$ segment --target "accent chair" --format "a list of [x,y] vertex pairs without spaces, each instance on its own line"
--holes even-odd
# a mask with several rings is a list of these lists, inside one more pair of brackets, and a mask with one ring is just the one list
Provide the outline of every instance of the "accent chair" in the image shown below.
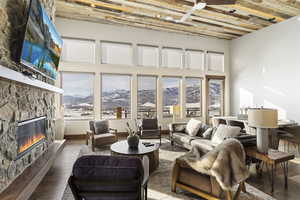
[[96,145],[97,146],[101,146],[108,145],[115,143],[117,140],[118,142],[117,130],[115,129],[109,128],[109,121],[107,120],[103,120],[99,121],[91,121],[89,122],[90,130],[87,131],[86,138],[86,144],[88,145],[90,139],[91,141],[92,146],[92,150],[94,153]]
[[[244,181],[240,183],[237,191],[234,196],[231,191],[224,191],[220,185],[217,181],[215,177],[208,175],[200,173],[191,168],[188,164],[183,161],[179,159],[176,159],[173,170],[171,186],[171,191],[176,193],[176,188],[180,188],[186,191],[188,191],[205,199],[209,199],[218,200],[224,199],[229,200],[238,199],[241,191],[246,192]],[[226,198],[223,198],[224,193],[226,196]]]
[[144,162],[139,158],[135,157],[115,156],[91,155],[81,157],[74,163],[72,174],[69,179],[68,182],[75,200],[142,200],[147,199],[147,185],[149,172],[147,172],[148,167],[144,165],[149,164],[149,160]]
[[142,119],[140,124],[139,125],[139,134],[141,139],[160,139],[160,145],[161,143],[161,126],[159,126],[158,121],[156,118],[154,119]]

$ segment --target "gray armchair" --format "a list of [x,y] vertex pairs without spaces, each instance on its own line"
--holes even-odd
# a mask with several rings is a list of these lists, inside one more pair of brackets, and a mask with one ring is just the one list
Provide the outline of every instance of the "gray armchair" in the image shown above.
[[158,123],[158,120],[156,119],[142,119],[140,124],[139,125],[139,134],[141,139],[160,139],[160,145],[161,143],[161,127]]
[[89,122],[90,130],[87,131],[86,138],[86,144],[88,145],[89,140],[91,140],[92,147],[92,151],[95,151],[95,147],[98,146],[100,146],[112,144],[118,141],[117,130],[115,129],[109,128],[109,121],[107,120],[102,120],[100,121],[91,121]]
[[149,175],[149,161],[147,157],[142,160],[136,157],[113,156],[93,155],[80,157],[75,163],[73,167],[72,174],[69,179],[68,182],[75,200],[142,200],[147,199],[147,186]]

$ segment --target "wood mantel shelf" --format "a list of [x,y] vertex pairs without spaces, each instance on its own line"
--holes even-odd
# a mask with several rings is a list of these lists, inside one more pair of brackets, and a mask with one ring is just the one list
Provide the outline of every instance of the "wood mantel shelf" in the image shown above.
[[0,195],[0,200],[26,200],[30,197],[42,180],[49,170],[53,164],[57,156],[63,149],[65,144],[65,140],[56,140],[48,149],[44,154],[39,157],[34,163],[25,169],[23,173],[16,178]]
[[26,76],[21,73],[8,68],[0,65],[0,78],[2,78],[14,81],[28,85],[40,88],[46,90],[61,94],[63,93],[63,91],[62,89],[49,84],[36,79],[30,78]]

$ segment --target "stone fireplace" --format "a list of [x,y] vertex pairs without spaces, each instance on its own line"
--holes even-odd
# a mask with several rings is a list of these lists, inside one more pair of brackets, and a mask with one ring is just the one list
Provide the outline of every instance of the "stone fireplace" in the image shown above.
[[[0,78],[0,193],[4,191],[11,183],[39,158],[43,155],[50,145],[54,143],[55,133],[55,93],[50,91],[6,79]],[[30,0],[0,0],[0,65],[18,72],[22,71],[23,67],[17,64],[17,52],[23,40],[22,33],[26,24],[26,19],[27,11]],[[30,133],[23,131],[24,126],[29,126],[26,122],[34,119],[38,119],[42,116],[45,117],[39,122],[41,127],[35,126],[35,132],[40,129],[43,132],[42,135],[36,135],[32,139],[26,140],[33,135],[26,135]],[[40,0],[46,9],[52,20],[54,20],[55,6],[55,0]],[[51,85],[54,85],[54,81],[37,74],[38,79]]]
[[42,117],[33,119],[29,120],[26,120],[22,122],[18,123],[16,134],[17,146],[17,159],[21,158],[21,157],[44,141],[46,137],[46,117]]

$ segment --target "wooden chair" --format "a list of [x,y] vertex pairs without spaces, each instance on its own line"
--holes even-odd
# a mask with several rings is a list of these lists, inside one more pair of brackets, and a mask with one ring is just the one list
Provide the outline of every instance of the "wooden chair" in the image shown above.
[[104,120],[100,121],[91,121],[89,122],[90,130],[87,131],[86,138],[86,145],[88,145],[90,139],[91,141],[92,147],[92,151],[95,151],[95,147],[97,146],[101,146],[108,145],[115,143],[117,140],[118,142],[117,130],[115,129],[109,128],[109,124],[108,120]]
[[241,191],[246,192],[244,181],[240,183],[237,191],[233,197],[232,191],[224,191],[214,177],[204,174],[198,172],[189,167],[185,162],[178,159],[176,159],[173,170],[172,176],[171,191],[175,193],[177,187],[192,193],[206,199],[211,200],[221,200],[223,193],[225,192],[227,200],[234,200],[238,199]]

